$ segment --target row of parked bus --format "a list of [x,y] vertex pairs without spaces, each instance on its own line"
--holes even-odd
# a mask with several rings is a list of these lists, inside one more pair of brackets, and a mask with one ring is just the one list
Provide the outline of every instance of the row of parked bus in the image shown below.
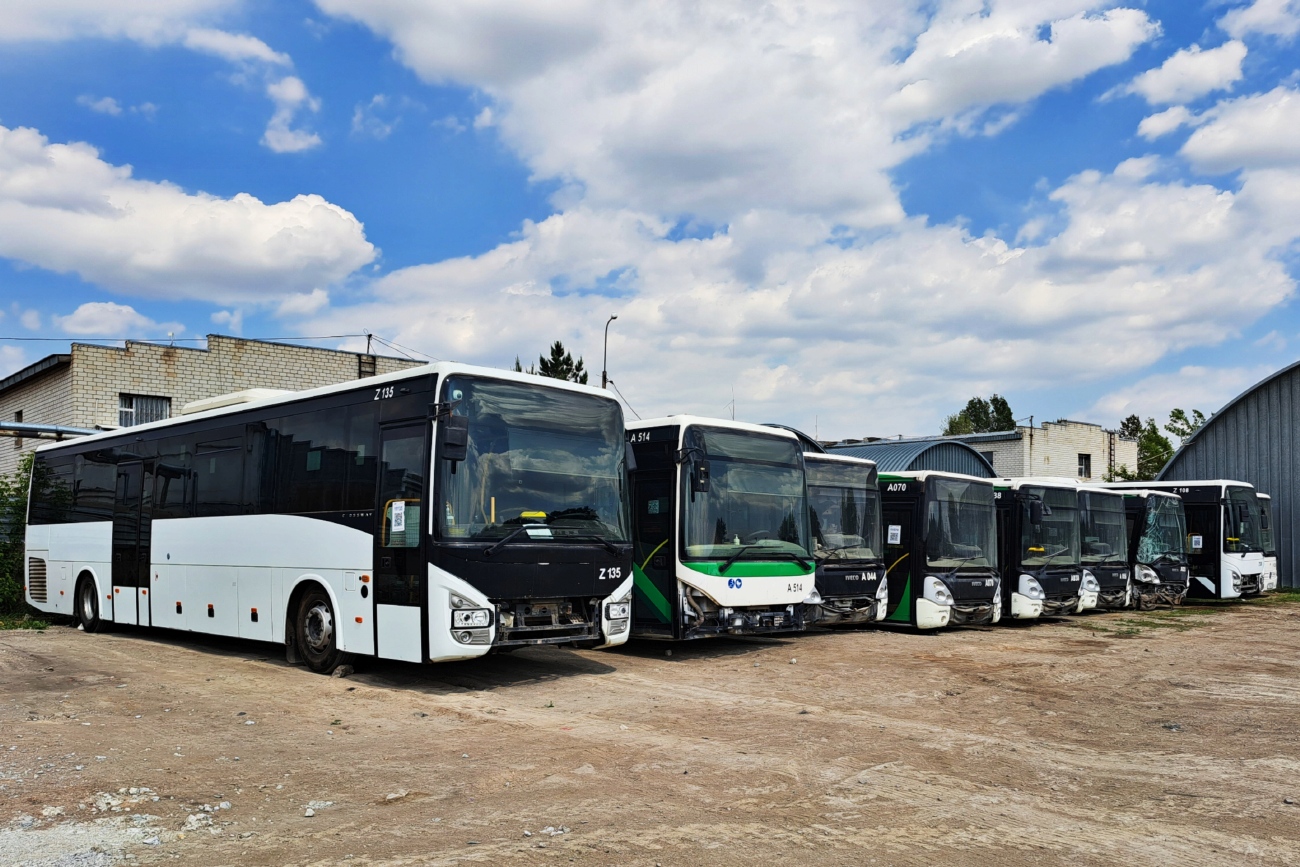
[[234,394],[174,418],[39,447],[33,465],[27,526],[26,599],[35,609],[70,616],[87,632],[127,624],[285,643],[289,658],[322,672],[362,656],[431,663],[538,645],[617,647],[632,635],[676,641],[718,635],[798,632],[809,626],[893,622],[923,629],[1181,601],[1186,595],[1228,598],[1264,593],[1277,584],[1267,500],[1237,481],[1091,486],[1057,478],[987,479],[937,472],[880,474],[870,461],[822,453],[813,441],[784,428],[686,416],[626,423],[619,404],[603,390],[521,374],[440,362],[423,368],[287,395]]

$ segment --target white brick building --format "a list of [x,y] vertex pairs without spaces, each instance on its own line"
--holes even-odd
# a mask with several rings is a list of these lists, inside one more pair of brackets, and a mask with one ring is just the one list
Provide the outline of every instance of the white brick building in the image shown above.
[[[301,390],[409,368],[422,363],[404,359],[209,334],[207,350],[128,341],[123,348],[73,343],[69,353],[49,356],[0,381],[0,420],[84,428],[123,426],[175,415],[189,402],[251,388]],[[13,473],[21,452],[33,448],[39,440],[16,438],[8,442],[0,440],[0,473]]]
[[1122,436],[1118,431],[1105,429],[1095,424],[1062,419],[1054,422],[1044,422],[1041,427],[1021,426],[1009,431],[981,434],[962,435],[943,438],[961,441],[982,454],[992,464],[998,476],[1066,476],[1086,480],[1100,481],[1123,465],[1133,472],[1137,467],[1138,451],[1136,439]]

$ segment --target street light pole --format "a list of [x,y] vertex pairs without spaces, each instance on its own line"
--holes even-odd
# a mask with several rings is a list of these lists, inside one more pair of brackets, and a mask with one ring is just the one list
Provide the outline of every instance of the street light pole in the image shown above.
[[608,332],[610,323],[618,318],[617,315],[611,315],[607,321],[604,330],[604,343],[602,361],[602,389],[606,388],[608,383],[607,370],[607,354]]

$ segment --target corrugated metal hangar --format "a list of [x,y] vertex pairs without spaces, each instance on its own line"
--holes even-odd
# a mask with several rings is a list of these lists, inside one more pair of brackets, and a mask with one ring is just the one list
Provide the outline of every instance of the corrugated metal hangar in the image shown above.
[[1159,474],[1161,480],[1229,479],[1250,482],[1258,491],[1272,495],[1280,584],[1284,586],[1296,586],[1300,554],[1295,541],[1300,528],[1300,504],[1297,500],[1297,472],[1300,468],[1300,361],[1267,377],[1226,404],[1183,444]]
[[868,459],[876,462],[880,472],[923,471],[939,471],[960,473],[990,479],[996,476],[992,466],[978,451],[962,442],[946,439],[919,439],[915,440],[881,440],[858,443],[837,443],[827,447],[828,453]]

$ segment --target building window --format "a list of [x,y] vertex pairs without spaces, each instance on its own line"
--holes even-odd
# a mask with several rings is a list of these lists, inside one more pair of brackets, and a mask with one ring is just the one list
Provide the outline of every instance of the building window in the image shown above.
[[119,411],[119,426],[127,427],[165,419],[169,418],[171,401],[169,397],[124,394],[120,394]]
[[[17,410],[14,414],[14,422],[19,423],[23,422],[23,410]],[[14,440],[16,450],[17,449],[22,449],[23,445],[23,440],[21,436],[16,436]]]
[[990,466],[994,466],[994,452],[990,451],[983,451],[979,453],[989,464]]
[[1091,454],[1078,454],[1078,474],[1080,478],[1091,478],[1092,474],[1091,465]]

